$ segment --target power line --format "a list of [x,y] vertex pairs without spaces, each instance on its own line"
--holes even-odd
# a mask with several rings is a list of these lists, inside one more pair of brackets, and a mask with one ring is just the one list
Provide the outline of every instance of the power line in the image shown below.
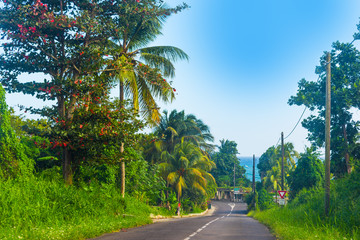
[[275,146],[275,149],[277,147],[281,138],[279,138]]
[[302,118],[307,108],[308,107],[305,107],[303,112],[300,117],[298,121],[290,133],[291,134],[289,134],[283,139],[287,139],[294,131],[298,125]]

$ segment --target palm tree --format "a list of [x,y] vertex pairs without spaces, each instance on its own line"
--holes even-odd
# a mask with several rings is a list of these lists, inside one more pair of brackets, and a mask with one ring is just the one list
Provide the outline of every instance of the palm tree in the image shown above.
[[210,132],[209,127],[200,120],[191,114],[186,115],[184,111],[173,110],[169,115],[167,111],[164,111],[163,117],[161,118],[160,123],[155,129],[155,133],[158,137],[163,139],[162,144],[165,150],[172,152],[176,144],[180,143],[183,139],[191,142],[197,146],[202,150],[206,152],[210,151],[214,149],[214,145],[207,143],[209,142],[213,142],[214,138]]
[[214,162],[210,161],[208,157],[202,153],[200,149],[192,143],[187,141],[182,140],[181,142],[176,145],[172,154],[166,151],[163,152],[161,157],[164,162],[159,165],[161,172],[163,176],[167,181],[169,185],[173,187],[177,194],[177,197],[179,204],[182,196],[183,189],[191,187],[197,189],[204,194],[206,194],[206,189],[208,181],[215,183],[215,180],[212,175],[208,172],[215,166]]
[[[281,189],[281,169],[280,158],[277,162],[276,166],[274,166],[269,170],[266,173],[266,175],[263,179],[263,180],[264,185],[268,191],[273,191],[275,192]],[[287,184],[285,183],[284,183],[285,185]],[[286,187],[285,188],[286,190]]]
[[[164,102],[168,102],[174,99],[174,90],[170,85],[163,77],[175,77],[175,69],[173,62],[184,59],[188,59],[188,55],[180,49],[172,46],[167,46],[145,47],[157,37],[161,32],[162,25],[165,19],[169,14],[186,8],[186,5],[175,8],[166,8],[165,6],[156,4],[158,1],[148,1],[147,3],[135,1],[129,1],[128,3],[120,4],[115,20],[116,24],[110,44],[109,51],[111,55],[108,68],[103,72],[115,80],[119,80],[120,92],[119,90],[120,105],[120,109],[124,108],[124,101],[125,97],[131,98],[133,108],[137,111],[141,110],[142,115],[152,124],[157,124],[160,120],[160,114],[156,99],[159,98]],[[121,192],[124,197],[125,191],[125,162],[121,160],[121,173],[122,179]],[[124,153],[124,143],[120,143],[120,152]]]
[[145,159],[149,162],[153,163],[158,162],[161,160],[160,156],[163,151],[167,151],[170,153],[174,152],[175,145],[179,143],[183,140],[191,142],[200,148],[203,154],[207,154],[214,149],[214,145],[210,144],[214,139],[210,132],[209,127],[205,124],[199,119],[197,119],[193,114],[186,115],[184,111],[172,110],[169,115],[167,111],[164,111],[160,121],[159,125],[155,128],[153,133],[157,140],[145,145],[144,149]]

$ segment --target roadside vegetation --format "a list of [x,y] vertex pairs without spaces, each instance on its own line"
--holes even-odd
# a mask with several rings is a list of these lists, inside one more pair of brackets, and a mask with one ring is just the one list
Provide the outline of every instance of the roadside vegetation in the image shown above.
[[[284,186],[282,186],[281,172],[282,152],[281,146],[272,146],[260,157],[258,166],[261,176],[261,181],[257,185],[255,194],[249,194],[246,200],[250,211],[249,214],[270,227],[273,233],[280,239],[360,239],[360,164],[359,119],[353,116],[355,111],[359,109],[360,63],[360,53],[352,43],[345,43],[335,42],[332,47],[331,76],[332,105],[331,112],[331,179],[330,210],[327,216],[325,210],[324,178],[325,172],[323,161],[320,157],[319,150],[325,145],[325,97],[325,55],[320,58],[320,65],[315,69],[320,78],[316,81],[300,80],[298,90],[295,96],[290,97],[288,104],[293,105],[305,106],[311,110],[311,115],[302,121],[302,126],[308,130],[308,140],[313,144],[302,153],[295,152],[291,143],[284,143]],[[286,206],[280,207],[275,201],[278,189],[287,191],[286,199],[288,203]],[[354,41],[360,39],[360,33],[355,33]]]
[[331,189],[331,209],[329,217],[326,217],[324,213],[324,191],[322,187],[304,189],[297,194],[296,198],[291,201],[287,206],[283,207],[275,206],[271,198],[264,208],[264,203],[259,203],[259,208],[263,208],[264,211],[252,211],[249,215],[254,217],[271,228],[274,233],[281,239],[332,239],[336,240],[341,239],[360,239],[360,220],[359,216],[360,210],[360,172],[353,172],[348,176],[332,182]]

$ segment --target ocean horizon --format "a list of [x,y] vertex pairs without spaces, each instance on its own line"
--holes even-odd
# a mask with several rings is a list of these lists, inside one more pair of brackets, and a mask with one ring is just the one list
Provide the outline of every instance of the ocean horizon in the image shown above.
[[[246,171],[245,175],[247,179],[251,180],[252,182],[253,172],[253,159],[252,155],[251,157],[243,156],[245,157],[238,157],[239,161],[240,161],[240,165],[244,167]],[[261,180],[257,166],[259,159],[255,157],[255,181],[259,181]]]

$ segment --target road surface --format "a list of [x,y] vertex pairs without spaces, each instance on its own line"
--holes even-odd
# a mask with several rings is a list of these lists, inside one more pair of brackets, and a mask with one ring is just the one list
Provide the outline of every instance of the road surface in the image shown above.
[[183,240],[254,240],[274,240],[276,239],[269,231],[266,227],[255,220],[246,216],[246,204],[242,203],[236,203],[220,201],[213,201],[212,204],[216,209],[212,215],[208,215],[197,217],[175,219],[171,219],[164,221],[157,222],[153,224],[141,227],[129,229],[121,232],[106,234],[93,240],[101,240]]

